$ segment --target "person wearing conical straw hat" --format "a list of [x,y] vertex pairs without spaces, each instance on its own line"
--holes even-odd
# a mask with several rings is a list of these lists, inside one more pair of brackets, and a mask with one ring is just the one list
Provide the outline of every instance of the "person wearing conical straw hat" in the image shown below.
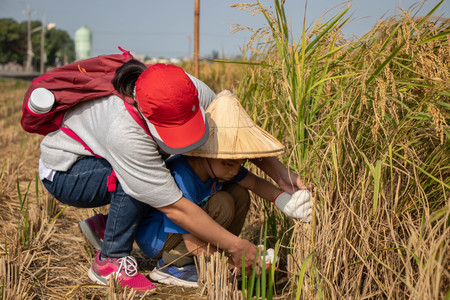
[[[247,170],[243,165],[247,160],[280,155],[284,150],[284,146],[270,134],[255,124],[241,106],[238,99],[226,89],[216,97],[205,112],[209,127],[209,137],[206,143],[200,147],[187,153],[169,158],[166,164],[186,198],[200,206],[219,224],[235,235],[240,235],[250,204],[249,190],[274,204],[287,216],[306,222],[310,222],[312,209],[308,190],[300,190],[291,195],[281,191],[273,184]],[[150,274],[150,279],[162,283],[193,287],[197,286],[198,277],[193,258],[198,252],[210,253],[218,250],[174,223],[161,212],[154,210],[139,225],[136,243],[147,256],[159,258],[156,268]]]

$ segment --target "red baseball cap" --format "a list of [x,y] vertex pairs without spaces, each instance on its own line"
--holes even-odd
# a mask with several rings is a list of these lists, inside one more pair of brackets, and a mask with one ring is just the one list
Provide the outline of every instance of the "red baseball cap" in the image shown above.
[[198,92],[192,81],[182,68],[174,65],[156,64],[151,66],[141,74],[136,82],[136,90],[135,99],[141,112],[148,121],[149,129],[153,137],[161,148],[166,152],[172,154],[184,153],[192,150],[202,145],[207,141],[209,133],[208,125],[203,110],[200,106],[198,96]]

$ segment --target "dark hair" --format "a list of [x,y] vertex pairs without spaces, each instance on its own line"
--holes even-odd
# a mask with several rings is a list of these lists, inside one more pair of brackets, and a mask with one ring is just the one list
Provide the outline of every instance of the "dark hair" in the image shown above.
[[116,69],[116,73],[114,79],[113,77],[112,83],[115,89],[121,94],[129,97],[133,97],[133,93],[136,81],[141,74],[147,69],[146,65],[139,61],[133,59],[123,64],[123,65]]

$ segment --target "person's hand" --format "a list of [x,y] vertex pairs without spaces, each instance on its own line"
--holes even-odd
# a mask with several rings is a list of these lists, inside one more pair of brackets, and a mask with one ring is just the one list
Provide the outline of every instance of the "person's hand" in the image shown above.
[[297,191],[300,190],[308,190],[314,198],[315,194],[315,187],[313,183],[309,183],[307,186],[301,179],[299,175],[291,173],[291,176],[283,177],[280,178],[278,184],[282,190],[288,193],[288,194],[292,194]]
[[312,201],[310,201],[310,196],[309,191],[305,190],[299,190],[291,195],[285,192],[281,193],[275,200],[275,204],[277,208],[281,210],[285,215],[292,218],[296,218],[304,222],[311,222],[312,205]]
[[278,184],[282,190],[290,194],[292,194],[299,189],[301,190],[305,190],[308,188],[307,187],[300,178],[297,174],[291,173],[290,172],[290,176],[284,176],[279,178]]
[[315,197],[316,193],[315,195],[316,192],[315,191],[315,185],[313,183],[309,183],[307,186],[307,190],[310,192],[310,196]]
[[275,157],[265,157],[258,159],[252,159],[251,161],[273,179],[278,185],[281,189],[289,194],[292,194],[298,190],[306,190],[308,189],[313,197],[315,196],[314,187],[311,183],[307,185],[303,182],[299,175],[291,171],[284,165]]
[[245,259],[244,261],[246,273],[249,275],[251,274],[255,258],[257,254],[258,250],[256,246],[252,243],[244,239],[240,239],[239,244],[233,249],[227,250],[230,255],[232,265],[236,266],[236,271],[239,275],[241,273],[242,263],[242,258],[245,252]]

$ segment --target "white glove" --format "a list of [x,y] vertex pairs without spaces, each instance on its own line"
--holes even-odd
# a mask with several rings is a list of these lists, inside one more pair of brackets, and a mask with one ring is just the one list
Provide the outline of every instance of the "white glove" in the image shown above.
[[[274,249],[270,248],[266,250],[265,257],[265,262],[264,262],[266,265],[269,264],[271,265],[273,263],[275,254],[274,251]],[[263,250],[264,249],[264,245],[260,245],[257,247],[259,247]],[[264,255],[261,255],[261,259],[264,259]],[[275,264],[278,260],[278,257],[276,257]]]
[[281,193],[275,200],[275,204],[277,208],[281,210],[288,217],[300,219],[300,221],[307,222],[311,222],[312,204],[310,200],[310,195],[308,190],[299,190],[291,195],[285,192]]

